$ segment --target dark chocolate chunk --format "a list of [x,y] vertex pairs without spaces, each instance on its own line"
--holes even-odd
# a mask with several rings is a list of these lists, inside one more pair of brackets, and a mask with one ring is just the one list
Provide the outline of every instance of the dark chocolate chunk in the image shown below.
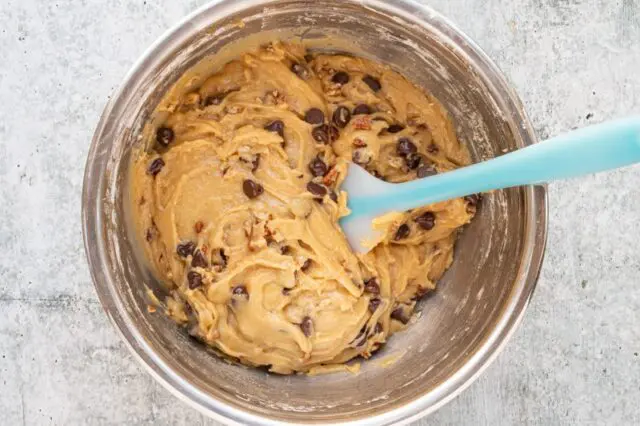
[[248,198],[253,199],[261,195],[264,191],[263,186],[256,182],[247,178],[243,183],[243,191]]
[[394,134],[399,132],[403,130],[404,128],[404,126],[397,124],[392,124],[387,129],[386,128],[387,132]]
[[147,170],[147,173],[155,177],[162,169],[165,165],[165,163],[161,157],[154,159],[149,166]]
[[193,255],[191,266],[194,267],[206,268],[208,266],[208,262],[204,254],[201,250],[196,250]]
[[374,77],[370,75],[367,75],[362,78],[362,81],[366,84],[375,92],[379,91],[381,88],[381,84],[379,80]]
[[328,170],[328,168],[326,164],[323,160],[317,157],[316,157],[309,163],[308,167],[311,173],[314,177],[323,176],[325,176]]
[[400,138],[397,143],[396,147],[396,151],[398,155],[402,156],[406,156],[409,154],[416,153],[417,149],[416,145],[408,138]]
[[306,259],[302,266],[301,265],[301,270],[304,272],[306,272],[310,267],[312,263],[312,260],[310,259]]
[[373,277],[368,280],[365,281],[364,289],[368,292],[376,295],[380,293],[380,289],[379,284],[377,278]]
[[339,136],[339,132],[336,127],[325,124],[315,127],[312,131],[312,137],[318,142],[325,144],[335,141]]
[[419,178],[423,178],[428,176],[432,176],[437,174],[437,170],[430,164],[425,164],[423,163],[418,167],[417,172],[417,177]]
[[360,147],[362,148],[357,148],[353,150],[352,157],[352,161],[357,164],[362,166],[366,165],[370,163],[372,159],[371,152],[365,147]]
[[188,283],[189,288],[193,290],[201,286],[202,286],[202,277],[199,273],[194,271],[190,271],[187,275]]
[[226,97],[227,93],[219,93],[207,97],[205,98],[204,103],[205,106],[216,105],[220,105],[225,97]]
[[435,214],[432,212],[425,212],[425,213],[415,219],[415,221],[422,229],[427,230],[432,230],[435,225]]
[[353,115],[365,115],[373,113],[371,109],[368,105],[364,104],[360,104],[355,107],[353,111]]
[[232,295],[235,296],[239,296],[244,298],[249,299],[249,294],[247,289],[245,285],[239,284],[241,285],[237,285],[232,288]]
[[265,125],[264,129],[268,131],[277,133],[282,137],[284,137],[284,125],[283,121],[279,120],[275,120]]
[[374,334],[378,334],[382,332],[383,332],[383,328],[382,324],[378,322],[375,327],[374,330]]
[[161,127],[157,129],[156,136],[156,141],[162,146],[167,147],[170,143],[174,141],[175,137],[174,131],[170,128],[166,127]]
[[349,74],[343,71],[338,71],[340,72],[335,73],[332,78],[332,82],[334,83],[343,85],[348,83],[350,79]]
[[481,194],[473,194],[471,195],[465,196],[464,199],[466,202],[472,206],[475,206],[480,202],[481,198]]
[[212,257],[211,261],[212,265],[215,265],[223,268],[226,267],[227,263],[227,257],[224,252],[224,249],[216,249],[218,250],[213,250],[211,251]]
[[301,324],[300,323],[300,327],[305,336],[310,337],[313,333],[313,322],[311,318],[307,316],[305,317],[304,317]]
[[286,255],[290,253],[291,251],[291,250],[290,246],[286,245],[284,245],[280,247],[280,252],[282,255]]
[[414,170],[418,168],[423,161],[423,159],[421,155],[417,153],[409,153],[405,158],[405,162],[408,168],[412,170]]
[[320,197],[325,197],[323,196],[327,194],[327,188],[324,186],[320,184],[310,181],[307,185],[307,190],[315,196]]
[[355,337],[351,343],[353,346],[357,347],[361,346],[366,343],[367,338],[368,330],[365,325],[363,326],[356,337]]
[[351,118],[351,114],[348,108],[342,106],[338,106],[334,112],[332,118],[333,123],[340,128],[344,128],[349,122]]
[[374,313],[377,309],[381,303],[381,299],[377,298],[372,298],[374,299],[370,299],[369,303],[368,308],[371,313]]
[[397,241],[405,238],[408,237],[409,233],[410,233],[410,229],[409,225],[405,224],[402,224],[397,230],[393,240]]
[[391,318],[399,321],[403,323],[403,324],[407,324],[408,323],[410,318],[406,316],[402,307],[399,307],[392,311],[392,312],[390,316]]
[[321,109],[315,108],[310,108],[305,114],[304,120],[308,123],[313,124],[319,124],[323,123],[324,119],[324,114]]
[[196,245],[194,242],[188,241],[187,242],[181,243],[177,245],[177,252],[181,257],[185,258],[188,256],[193,254],[195,249],[196,249]]
[[260,164],[260,159],[261,157],[259,153],[257,154],[256,154],[255,158],[252,162],[252,172],[255,172],[258,168]]

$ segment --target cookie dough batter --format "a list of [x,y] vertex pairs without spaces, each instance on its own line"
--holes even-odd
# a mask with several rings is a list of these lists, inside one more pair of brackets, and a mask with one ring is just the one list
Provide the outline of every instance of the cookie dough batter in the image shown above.
[[450,265],[457,231],[474,216],[476,197],[440,203],[387,217],[389,230],[384,240],[365,256],[352,252],[337,222],[347,213],[345,192],[339,192],[348,161],[354,161],[381,178],[391,182],[401,182],[447,171],[469,162],[468,152],[458,143],[451,122],[439,103],[400,75],[382,65],[361,58],[341,55],[308,55],[303,46],[274,43],[245,54],[217,71],[195,90],[162,104],[165,113],[161,125],[155,125],[147,149],[135,159],[132,186],[134,216],[146,253],[162,279],[171,286],[172,295],[166,302],[167,313],[202,341],[250,366],[265,366],[277,373],[309,372],[335,367],[358,356],[368,358],[394,333],[408,324],[418,299],[435,288],[435,283]]

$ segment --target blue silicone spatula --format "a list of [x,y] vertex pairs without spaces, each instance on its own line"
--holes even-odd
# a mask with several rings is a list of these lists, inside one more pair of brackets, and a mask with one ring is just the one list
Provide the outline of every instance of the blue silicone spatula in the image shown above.
[[367,242],[375,241],[381,231],[372,229],[372,219],[393,211],[400,212],[446,200],[487,191],[524,185],[537,184],[609,170],[640,162],[640,116],[607,122],[573,131],[515,151],[490,160],[430,177],[399,184],[388,183],[374,177],[353,163],[349,165],[348,174],[340,189],[347,191],[350,214],[341,219],[340,224],[351,246],[355,251],[363,253],[371,249]]

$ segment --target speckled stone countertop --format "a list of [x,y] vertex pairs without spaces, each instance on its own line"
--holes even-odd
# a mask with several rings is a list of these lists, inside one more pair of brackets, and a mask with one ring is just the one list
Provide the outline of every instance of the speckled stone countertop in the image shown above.
[[[141,0],[50,0],[3,0],[0,6],[0,264],[0,424],[112,425],[123,424],[185,425],[214,424],[170,395],[137,365],[103,313],[90,279],[82,245],[80,206],[83,168],[91,137],[103,107],[132,64],[159,35],[205,1]],[[522,325],[495,363],[463,394],[419,425],[528,425],[582,424],[640,425],[640,221],[640,166],[552,185],[549,192],[550,220],[546,259],[535,296]],[[631,114],[640,110],[640,0],[429,0],[430,4],[458,24],[495,60],[518,90],[541,138],[594,122]]]

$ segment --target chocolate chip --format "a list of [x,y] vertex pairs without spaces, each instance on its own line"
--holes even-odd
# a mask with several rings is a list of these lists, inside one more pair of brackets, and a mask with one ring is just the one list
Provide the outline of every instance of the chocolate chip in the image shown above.
[[147,173],[155,177],[162,169],[165,165],[165,163],[162,158],[157,158],[152,161],[147,170]]
[[481,199],[481,195],[479,194],[474,194],[463,197],[465,198],[463,199],[472,206],[476,206],[480,201]]
[[185,303],[184,305],[184,309],[185,313],[188,317],[195,315],[195,313],[193,309],[189,303]]
[[429,145],[426,150],[430,153],[433,154],[438,153],[439,149],[438,146],[432,143],[432,144]]
[[432,176],[437,174],[437,170],[431,165],[423,164],[418,167],[417,172],[417,177],[419,178],[423,178],[428,176]]
[[247,178],[243,183],[243,191],[248,198],[253,199],[261,195],[264,191],[263,186],[256,182]]
[[332,142],[338,139],[340,135],[339,130],[334,126],[330,125],[326,125],[327,129],[327,133],[329,137],[329,141]]
[[305,114],[304,120],[308,123],[313,124],[319,124],[323,122],[324,120],[324,114],[321,109],[315,108],[310,108]]
[[205,98],[204,103],[205,106],[216,105],[220,105],[225,97],[226,97],[227,93],[219,93],[207,97]]
[[212,264],[223,268],[226,267],[227,263],[227,257],[225,254],[223,249],[218,249],[216,250],[212,250],[212,258],[211,260]]
[[191,266],[194,267],[206,268],[208,266],[208,262],[204,254],[201,250],[196,250],[193,255]]
[[391,124],[387,129],[386,128],[387,132],[395,134],[403,130],[404,130],[404,126],[397,124]]
[[313,322],[311,318],[307,316],[305,317],[304,317],[301,324],[300,323],[300,327],[305,336],[310,337],[313,333]]
[[371,108],[368,105],[364,104],[360,104],[355,107],[353,111],[353,115],[356,115],[371,114],[372,112]]
[[417,169],[422,162],[422,157],[420,154],[414,153],[409,153],[405,158],[405,162],[409,169],[413,170]]
[[356,347],[362,346],[366,341],[367,339],[367,335],[368,329],[364,326],[363,326],[356,337],[355,337],[351,343],[353,345]]
[[301,267],[301,271],[306,272],[310,267],[312,263],[312,260],[307,258]]
[[332,201],[336,203],[338,202],[338,196],[336,192],[332,190],[329,192],[329,196]]
[[432,212],[425,212],[425,213],[415,219],[415,221],[422,229],[429,230],[433,229],[435,225],[435,214]]
[[410,231],[410,227],[406,224],[402,224],[397,230],[393,240],[397,241],[405,238],[409,235]]
[[381,299],[377,298],[374,298],[369,301],[369,303],[368,308],[370,312],[374,313],[377,309],[381,303]]
[[403,323],[403,324],[407,324],[409,322],[409,318],[406,316],[402,307],[399,307],[392,311],[392,312],[390,316],[391,318],[399,321]]
[[284,296],[288,296],[289,295],[291,290],[290,289],[285,287],[284,289],[283,287],[281,291]]
[[372,294],[376,294],[376,295],[380,293],[380,289],[379,284],[377,278],[375,278],[375,277],[365,281],[364,290]]
[[350,79],[349,74],[345,73],[347,72],[340,71],[336,73],[335,73],[332,78],[332,82],[338,84],[343,85],[348,83]]
[[177,247],[177,252],[181,257],[185,258],[188,256],[193,254],[195,249],[196,249],[196,244],[193,242],[189,241],[187,242],[178,244]]
[[370,151],[367,150],[367,148],[358,148],[353,151],[352,156],[352,161],[357,164],[360,165],[365,165],[372,161],[372,157]]
[[309,163],[308,167],[311,173],[314,177],[323,176],[327,175],[328,168],[326,164],[320,158],[316,157]]
[[264,129],[268,131],[277,133],[282,137],[284,137],[284,126],[285,128],[283,121],[279,120],[276,120],[271,122],[264,126]]
[[260,159],[261,157],[259,153],[257,154],[256,154],[255,158],[252,162],[252,172],[255,172],[258,168],[260,164]]
[[374,334],[378,334],[382,332],[383,332],[383,328],[382,324],[378,322],[375,327],[374,330]]
[[232,288],[232,295],[237,296],[243,297],[244,298],[249,299],[249,294],[247,289],[246,286],[242,285],[237,285]]
[[339,136],[339,132],[336,127],[327,125],[328,124],[324,124],[314,128],[312,131],[312,137],[318,142],[326,144],[335,141]]
[[409,154],[417,152],[417,148],[415,144],[408,138],[400,138],[397,143],[396,147],[396,151],[398,155],[402,156],[406,156]]
[[381,89],[381,85],[379,80],[374,77],[370,75],[367,75],[362,78],[362,81],[366,84],[375,92],[379,91]]
[[280,252],[282,255],[286,255],[290,253],[291,252],[291,248],[287,245],[284,245],[280,247]]
[[202,284],[202,277],[199,273],[194,271],[190,271],[187,276],[189,288],[193,290],[201,286]]
[[171,128],[165,127],[161,127],[157,129],[156,136],[156,140],[160,145],[165,147],[169,145],[174,140],[175,136],[174,132]]
[[307,185],[307,190],[315,196],[317,196],[321,198],[328,193],[327,192],[327,188],[324,186],[320,184],[310,181]]
[[291,67],[291,71],[297,75],[300,79],[307,80],[309,77],[309,73],[308,69],[304,66],[298,63],[293,63]]
[[340,128],[344,128],[349,122],[351,118],[351,114],[348,108],[342,106],[338,106],[334,112],[332,118],[334,124]]

